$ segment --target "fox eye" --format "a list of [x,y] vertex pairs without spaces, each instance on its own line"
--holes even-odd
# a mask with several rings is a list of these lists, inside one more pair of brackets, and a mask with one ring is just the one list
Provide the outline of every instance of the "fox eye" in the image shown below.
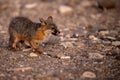
[[55,29],[53,27],[50,29]]

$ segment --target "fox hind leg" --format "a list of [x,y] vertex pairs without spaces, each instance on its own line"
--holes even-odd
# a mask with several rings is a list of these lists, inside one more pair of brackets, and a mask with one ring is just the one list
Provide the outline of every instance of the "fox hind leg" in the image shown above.
[[18,38],[13,35],[10,35],[9,41],[9,45],[10,49],[15,50],[17,49],[17,43],[19,42]]

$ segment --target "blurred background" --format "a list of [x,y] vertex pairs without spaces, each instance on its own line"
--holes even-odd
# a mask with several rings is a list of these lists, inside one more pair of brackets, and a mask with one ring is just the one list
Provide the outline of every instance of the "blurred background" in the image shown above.
[[[58,74],[59,75],[55,74],[59,77],[61,77],[61,80],[80,80],[78,79],[84,80],[88,80],[86,79],[82,78],[87,76],[88,74],[87,78],[95,78],[95,80],[114,80],[115,76],[118,80],[120,79],[120,77],[118,77],[120,68],[119,66],[120,54],[120,6],[120,0],[0,0],[0,45],[2,45],[1,50],[1,55],[3,59],[4,57],[3,61],[6,60],[6,63],[7,63],[7,58],[14,55],[14,54],[11,55],[7,53],[6,52],[3,47],[8,45],[8,37],[9,39],[8,28],[9,24],[12,18],[16,16],[22,16],[26,17],[35,22],[39,22],[39,18],[43,18],[45,19],[49,16],[53,16],[54,20],[61,32],[61,38],[60,36],[61,41],[60,45],[51,49],[50,50],[54,49],[53,50],[53,55],[57,55],[61,57],[63,55],[71,55],[66,58],[70,58],[70,61],[62,62],[58,64],[56,64],[57,59],[55,60],[54,60],[50,58],[48,61],[51,61],[50,64],[54,66],[48,68],[52,70],[52,68],[57,65],[60,65],[54,70],[57,70]],[[23,62],[23,64],[28,65],[33,64],[38,65],[38,62],[33,62],[39,60],[37,57],[34,61],[28,57]],[[6,65],[5,72],[6,68],[11,66],[15,67],[15,65],[11,63],[8,62]],[[93,73],[87,72],[89,73],[85,74],[82,73],[88,70],[89,71],[93,71]],[[41,56],[40,58],[42,61],[42,58],[47,60],[47,59],[48,58]],[[47,66],[44,65],[43,72],[46,70]],[[61,71],[62,69],[64,74],[60,76],[59,72],[61,75],[60,69]],[[8,57],[4,56],[4,54],[5,54],[9,55]],[[26,52],[25,55],[23,52],[22,56],[26,56]],[[19,53],[15,56],[20,57]],[[18,62],[15,63],[19,68],[19,64],[17,65]],[[65,69],[66,69],[66,73],[64,73],[64,68]],[[11,57],[8,61],[12,61]],[[48,80],[54,80],[54,78],[52,78]],[[66,68],[66,64],[68,64],[67,69]],[[56,54],[56,53],[60,53],[61,55]],[[42,80],[47,80],[47,78],[46,78]],[[44,64],[45,62],[40,61]],[[47,63],[45,64],[49,65],[49,63]],[[28,60],[28,63],[25,62]],[[46,72],[45,76],[48,73]],[[2,62],[0,62],[1,66]],[[5,73],[6,75],[9,73]],[[50,48],[49,46],[48,49]],[[47,51],[50,52],[49,50]],[[96,54],[91,54],[94,53]],[[34,71],[35,72],[38,70]],[[60,79],[55,79],[58,80]]]

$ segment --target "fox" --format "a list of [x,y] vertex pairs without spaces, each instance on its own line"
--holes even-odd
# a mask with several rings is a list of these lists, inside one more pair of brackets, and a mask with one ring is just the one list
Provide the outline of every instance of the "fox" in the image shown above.
[[16,51],[18,47],[17,45],[21,42],[22,42],[26,43],[25,42],[29,43],[30,47],[34,50],[36,51],[34,52],[42,53],[42,50],[40,48],[39,43],[42,42],[47,39],[50,34],[57,36],[61,33],[60,32],[56,24],[54,23],[53,18],[52,16],[48,16],[48,18],[47,19],[39,18],[39,21],[41,22],[34,22],[26,17],[16,16],[18,17],[14,17],[10,22],[8,30],[9,36],[9,45],[10,49],[11,49]]

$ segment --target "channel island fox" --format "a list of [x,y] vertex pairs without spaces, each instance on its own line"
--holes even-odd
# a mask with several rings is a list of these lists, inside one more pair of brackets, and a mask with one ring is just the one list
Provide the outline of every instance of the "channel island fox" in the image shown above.
[[59,36],[60,31],[58,29],[56,25],[53,21],[53,17],[51,16],[50,16],[45,20],[42,18],[40,18],[40,23],[33,22],[27,18],[23,17],[17,17],[13,18],[9,25],[9,35],[10,33],[9,44],[10,48],[14,49],[15,50],[17,49],[17,45],[20,41],[27,42],[31,45],[29,46],[32,47],[36,52],[40,53],[42,52],[39,47],[38,43],[44,41],[48,34],[52,34],[57,36],[58,34]]

